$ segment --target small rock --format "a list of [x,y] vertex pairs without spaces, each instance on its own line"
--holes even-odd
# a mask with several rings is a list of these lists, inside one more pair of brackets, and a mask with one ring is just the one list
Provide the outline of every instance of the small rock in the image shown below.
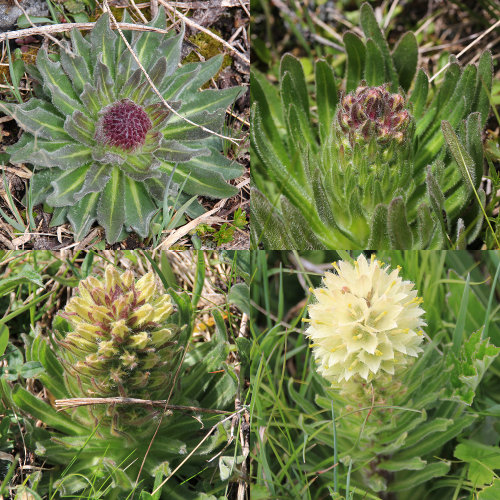
[[[21,9],[17,6],[13,0],[0,0],[0,32],[3,32],[17,29],[17,20],[23,13]],[[40,17],[49,15],[49,12],[46,3],[42,0],[18,0],[19,3],[24,9],[29,16]]]

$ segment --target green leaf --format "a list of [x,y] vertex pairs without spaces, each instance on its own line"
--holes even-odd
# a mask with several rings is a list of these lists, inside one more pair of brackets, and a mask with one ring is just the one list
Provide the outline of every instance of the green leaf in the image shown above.
[[67,217],[73,228],[75,241],[79,241],[87,235],[91,226],[97,217],[97,207],[99,198],[101,194],[100,191],[88,194],[77,203],[70,208],[67,214]]
[[51,206],[58,207],[69,205],[73,205],[75,201],[74,198],[75,194],[80,190],[83,185],[89,165],[75,169],[62,171],[60,175],[51,182],[54,191],[46,198],[46,202]]
[[68,140],[68,136],[64,129],[64,119],[59,115],[54,107],[45,101],[35,98],[33,98],[28,101],[20,105],[13,107],[6,104],[0,101],[0,109],[14,118],[23,129],[29,132],[37,138],[41,137],[46,139],[59,140],[57,139]]
[[122,230],[125,219],[125,215],[124,198],[123,194],[124,190],[124,176],[118,167],[113,167],[110,180],[102,192],[97,209],[97,221],[104,227],[106,234],[106,238],[109,243],[115,243],[118,239]]
[[79,99],[68,76],[63,71],[60,62],[54,62],[49,59],[45,49],[40,49],[37,54],[36,65],[42,76],[44,89],[51,97],[52,102],[57,109],[64,115],[70,114],[76,109],[83,109]]
[[15,403],[20,409],[41,420],[46,425],[66,434],[76,435],[88,432],[88,429],[84,426],[74,422],[64,414],[56,411],[48,404],[42,401],[17,384],[12,391],[12,398]]
[[173,178],[174,182],[181,184],[185,183],[183,190],[187,193],[194,195],[201,195],[219,199],[231,197],[238,193],[238,189],[236,187],[226,183],[222,175],[216,172],[211,172],[198,167],[195,162],[179,163],[174,172],[174,167],[167,164],[161,165],[161,170],[169,174],[173,171]]
[[495,478],[491,485],[483,489],[478,493],[477,498],[479,500],[497,500],[500,496],[500,479]]
[[464,181],[464,185],[467,186],[467,191],[472,191],[473,186],[476,187],[476,167],[473,160],[459,140],[449,122],[445,120],[442,123],[442,129],[444,137],[449,149],[457,164],[458,165]]
[[408,473],[398,479],[388,487],[388,491],[395,491],[410,490],[413,488],[434,478],[445,476],[448,472],[450,468],[450,463],[443,461],[428,464],[421,470],[414,472]]
[[409,91],[414,76],[416,72],[418,60],[418,44],[415,36],[412,32],[408,32],[400,38],[394,50],[392,55],[395,67],[398,75],[399,83],[405,92]]
[[[181,73],[176,72],[176,79],[166,79],[164,82],[164,88],[161,89],[162,93],[166,99],[172,99],[171,94],[175,93],[175,99],[182,99],[186,96],[189,96],[217,74],[223,62],[224,55],[220,54],[202,63],[192,63],[184,65],[181,69]],[[183,80],[176,81],[178,75],[183,75],[190,74],[194,69],[194,73],[186,85]]]
[[185,162],[197,156],[201,156],[209,154],[209,150],[204,147],[200,148],[200,147],[191,148],[184,144],[174,140],[167,140],[163,139],[160,144],[160,147],[154,151],[155,156],[169,162]]
[[462,345],[459,345],[460,349],[459,353],[449,353],[447,360],[447,365],[451,368],[450,375],[450,383],[444,394],[445,398],[455,401],[459,401],[470,406],[475,396],[475,391],[491,364],[500,352],[500,348],[490,344],[489,339],[481,340],[481,333],[479,329],[471,335]]
[[137,182],[125,175],[124,181],[125,189],[124,193],[125,213],[125,225],[127,229],[131,228],[144,238],[149,235],[149,228],[151,219],[157,209],[155,205],[143,184]]
[[101,108],[107,105],[109,105],[115,102],[115,97],[113,81],[110,68],[104,64],[103,60],[104,54],[99,54],[96,66],[94,72],[94,83],[96,90],[96,92],[101,104]]
[[111,171],[113,167],[111,165],[105,164],[94,163],[86,171],[85,180],[81,189],[76,193],[74,198],[77,202],[89,193],[94,192],[101,192],[103,188],[107,183],[111,176]]
[[261,244],[267,249],[284,250],[288,248],[293,248],[293,243],[289,240],[289,236],[285,230],[285,224],[282,216],[279,212],[267,199],[261,192],[254,188],[251,188],[251,229],[253,242],[253,247],[256,248]]
[[315,70],[316,99],[321,138],[323,143],[331,132],[338,100],[337,89],[333,70],[329,64],[324,60],[316,61]]
[[456,446],[454,454],[456,458],[468,463],[467,477],[471,481],[474,489],[491,483],[496,475],[494,471],[500,468],[500,451],[498,446],[490,446],[470,440],[466,440]]
[[[298,106],[307,118],[309,121],[309,95],[302,66],[299,60],[290,54],[286,54],[281,58],[280,71],[280,81],[283,82],[285,74],[289,74],[291,83],[290,87],[283,97],[285,99],[285,95],[290,95],[291,101],[283,100],[285,111],[291,103]],[[283,92],[283,85],[282,87],[282,94]]]
[[[79,53],[69,55],[66,51],[62,50],[60,53],[61,57],[61,63],[64,70],[67,73],[71,80],[74,88],[79,96],[83,91],[85,82],[90,82],[92,79],[88,66],[83,56],[78,54]],[[72,38],[74,36],[73,32],[79,32],[79,30],[72,30],[71,34]]]
[[38,361],[29,361],[24,363],[19,371],[19,375],[25,378],[32,378],[36,377],[42,373],[44,369],[43,365]]
[[87,116],[78,110],[75,110],[72,115],[67,117],[64,124],[64,128],[69,135],[78,142],[83,144],[91,148],[95,146],[94,134],[95,130],[95,122]]
[[225,180],[229,180],[234,179],[243,175],[245,168],[235,161],[232,161],[222,155],[219,151],[209,147],[210,156],[196,156],[191,159],[189,163],[201,169],[220,174]]
[[477,416],[473,414],[464,413],[447,427],[446,429],[438,433],[437,432],[430,435],[413,446],[405,446],[404,450],[396,454],[393,459],[405,460],[417,456],[421,457],[431,453],[438,454],[443,445],[457,436],[467,427],[477,420]]
[[82,166],[92,161],[92,155],[90,149],[80,144],[72,143],[61,143],[54,142],[45,144],[38,149],[34,151],[30,157],[30,163],[43,167],[58,167],[64,170],[71,170]]
[[[132,47],[143,67],[148,69],[152,61],[154,61],[153,57],[156,55],[156,48],[160,45],[164,38],[164,34],[153,31],[145,31],[140,34]],[[158,9],[157,16],[147,25],[165,30],[166,24],[165,9]]]
[[419,240],[419,249],[427,249],[430,242],[435,229],[435,221],[432,217],[429,206],[425,203],[423,203],[418,206],[417,211],[418,234]]
[[424,468],[427,462],[418,457],[414,457],[407,460],[386,460],[379,463],[378,468],[381,469],[393,472],[397,472],[403,470],[420,470]]
[[265,130],[262,124],[262,119],[260,114],[258,108],[254,108],[251,118],[252,125],[250,133],[251,137],[251,144],[260,159],[267,169],[267,174],[291,201],[297,206],[303,206],[306,211],[314,212],[314,208],[304,187],[300,185],[290,173],[287,166],[289,162],[288,158],[283,161],[279,155],[279,151],[265,134]]
[[365,67],[365,47],[363,41],[355,33],[348,31],[343,35],[343,40],[347,55],[347,61],[346,92],[348,93],[356,89],[358,86],[364,73]]
[[0,297],[7,295],[10,291],[15,289],[24,284],[31,284],[37,287],[44,287],[43,282],[41,277],[39,273],[35,271],[31,265],[26,264],[19,269],[19,270],[9,277],[0,280]]
[[490,99],[487,93],[491,93],[492,85],[492,57],[491,52],[488,50],[481,55],[478,66],[476,86],[475,90],[473,110],[478,110],[481,114],[481,129],[483,129],[488,118],[490,107]]
[[[360,10],[360,19],[361,25],[367,39],[372,39],[382,54],[385,70],[385,82],[392,82],[391,90],[395,93],[398,89],[398,78],[389,49],[386,39],[379,26],[375,17],[372,6],[364,2]],[[369,56],[367,56],[367,63],[369,60]]]
[[[207,90],[198,93],[188,102],[184,102],[178,112],[180,116],[172,114],[163,132],[165,139],[184,140],[188,140],[199,139],[211,136],[210,132],[202,130],[200,126],[219,132],[223,125],[225,117],[225,110],[238,96],[243,89],[237,87],[224,90]],[[196,125],[186,122],[185,117]]]
[[51,182],[57,178],[61,173],[60,169],[54,168],[47,168],[49,169],[36,170],[31,180],[31,184],[33,196],[32,201],[33,206],[34,206],[45,201],[47,196],[52,190],[52,186]]
[[250,316],[249,289],[248,285],[244,283],[237,283],[232,286],[229,291],[227,298],[228,303],[236,305],[241,311]]
[[114,80],[115,76],[115,52],[116,36],[110,27],[109,13],[103,13],[98,19],[89,35],[90,39],[91,47],[90,51],[92,64],[93,69],[97,66],[98,62],[102,61],[102,64],[107,67],[110,72],[111,80]]
[[82,73],[91,75],[88,81],[91,81],[93,74],[93,65],[91,61],[91,46],[90,42],[83,37],[79,29],[75,29],[70,31],[70,35],[72,43],[73,51],[74,53],[79,55],[82,58],[86,68],[82,69]]
[[[288,234],[291,239],[295,240],[295,244],[292,248],[300,250],[312,250],[323,249],[326,247],[319,238],[319,236],[314,230],[310,220],[316,216],[315,212],[303,212],[304,207],[298,208],[291,203],[288,198],[282,197],[281,203],[285,225]],[[327,227],[324,232],[328,232]]]
[[0,325],[0,358],[4,353],[8,344],[9,338],[9,329],[5,324],[1,324],[3,325]]
[[406,212],[406,207],[402,197],[397,197],[389,204],[387,220],[388,226],[388,231],[392,248],[403,249],[411,249],[413,246],[413,235],[408,223]]
[[425,72],[421,69],[419,69],[413,90],[411,96],[409,100],[413,107],[412,113],[415,119],[419,119],[422,115],[424,111],[426,103],[428,91],[429,84],[428,83],[428,78]]
[[428,167],[427,171],[426,184],[428,194],[431,206],[440,224],[441,228],[443,234],[446,234],[446,226],[444,217],[445,213],[444,206],[444,195],[436,179],[431,170],[431,167]]
[[184,36],[184,24],[183,24],[180,31],[177,35],[169,37],[168,33],[166,37],[158,48],[157,53],[159,57],[165,57],[167,65],[165,73],[166,77],[172,75],[178,68],[181,57],[181,53]]
[[378,204],[375,208],[372,216],[370,237],[367,244],[367,248],[388,249],[390,245],[388,230],[388,206],[383,204]]
[[466,148],[468,152],[473,160],[475,167],[476,189],[479,188],[483,172],[483,152],[482,133],[481,116],[479,112],[474,112],[467,117],[466,124]]
[[386,78],[384,70],[384,63],[383,54],[373,40],[369,39],[366,45],[366,62],[364,76],[364,78],[369,86],[379,86],[386,82]]

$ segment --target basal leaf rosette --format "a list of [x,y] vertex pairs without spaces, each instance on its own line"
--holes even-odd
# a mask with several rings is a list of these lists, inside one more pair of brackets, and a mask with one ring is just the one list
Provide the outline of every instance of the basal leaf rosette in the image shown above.
[[404,369],[422,350],[420,346],[423,339],[422,327],[425,323],[422,318],[424,311],[420,306],[422,299],[418,297],[413,283],[403,280],[399,275],[400,267],[391,270],[373,256],[369,262],[362,253],[353,264],[343,261],[333,264],[337,273],[329,272],[325,274],[322,287],[313,290],[317,302],[309,307],[310,325],[305,333],[311,341],[319,373],[334,386],[354,391],[361,385],[371,382],[382,381],[382,385]]
[[[71,222],[77,240],[85,236],[95,220],[105,228],[107,241],[113,243],[124,237],[126,232],[135,231],[143,238],[149,235],[151,218],[162,205],[166,194],[172,199],[181,184],[185,183],[179,199],[181,203],[193,194],[219,199],[237,194],[237,189],[226,182],[241,175],[243,169],[220,154],[220,143],[211,131],[220,133],[224,124],[225,112],[243,90],[239,87],[222,90],[198,90],[201,86],[216,74],[222,62],[222,55],[201,63],[190,63],[179,67],[183,37],[183,29],[178,35],[172,27],[167,32],[164,10],[160,9],[158,16],[150,23],[152,31],[123,33],[150,79],[168,105],[162,102],[120,35],[111,29],[108,14],[101,16],[90,33],[84,38],[78,29],[71,32],[71,44],[65,44],[57,56],[49,55],[45,47],[39,50],[35,67],[30,70],[31,76],[40,83],[35,96],[23,104],[3,104],[2,108],[16,119],[24,132],[19,142],[9,148],[12,163],[26,162],[36,166],[32,184],[33,204],[44,202],[55,208],[54,221],[59,224],[66,219]],[[199,204],[190,206],[191,214],[199,215],[203,208]],[[172,179],[169,192],[165,194],[170,175]],[[126,13],[123,22],[130,22]]]
[[[119,272],[111,265],[106,268],[103,279],[91,276],[80,282],[77,294],[70,299],[61,315],[70,324],[70,331],[58,339],[58,356],[64,367],[67,388],[73,397],[127,397],[145,399],[166,399],[171,388],[180,353],[177,343],[178,327],[167,322],[173,311],[171,296],[157,290],[153,273],[148,273],[136,281],[132,271]],[[142,417],[147,419],[151,412],[128,406],[120,406],[106,414],[105,405],[98,405],[91,411],[94,418],[112,417],[112,429],[125,429],[143,423]]]

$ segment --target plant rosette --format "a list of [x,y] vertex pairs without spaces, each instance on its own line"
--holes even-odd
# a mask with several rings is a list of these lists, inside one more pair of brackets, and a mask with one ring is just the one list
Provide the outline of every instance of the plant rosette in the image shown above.
[[[310,340],[316,366],[312,382],[316,405],[335,420],[338,459],[346,469],[353,465],[350,477],[352,484],[375,491],[399,491],[413,488],[433,477],[446,476],[451,463],[441,458],[442,448],[478,419],[476,411],[468,411],[482,378],[500,350],[481,337],[480,331],[472,333],[469,338],[456,348],[445,345],[436,350],[439,335],[430,342],[423,342],[424,312],[413,283],[400,277],[401,268],[391,269],[373,256],[369,261],[361,253],[355,262],[340,261],[334,264],[335,272],[326,272],[321,287],[311,290],[317,300],[308,307],[309,319],[304,320],[309,325],[305,333]],[[325,450],[315,452],[331,457],[331,422],[323,420],[315,426],[317,442],[325,445]]]
[[433,89],[424,70],[418,68],[418,46],[414,33],[405,33],[392,51],[370,5],[365,2],[359,11],[363,37],[348,31],[343,38],[346,54],[345,79],[339,81],[336,71],[326,60],[315,61],[313,96],[302,62],[291,54],[285,54],[281,60],[278,86],[272,85],[262,73],[252,67],[252,126],[250,132],[252,156],[252,246],[273,249],[417,249],[464,248],[475,240],[482,229],[486,195],[481,185],[484,168],[482,133],[490,111],[489,95],[492,83],[492,54],[486,50],[476,63],[461,67],[452,56],[442,81]]
[[[58,55],[50,55],[45,48],[39,50],[35,66],[29,68],[30,76],[39,83],[32,98],[21,104],[1,103],[2,109],[15,118],[24,132],[19,141],[8,149],[12,163],[29,163],[35,166],[31,188],[33,205],[44,202],[55,209],[51,225],[60,224],[67,220],[72,224],[76,240],[82,239],[95,221],[105,228],[107,242],[113,243],[125,237],[128,232],[134,231],[142,237],[150,235],[150,220],[166,202],[176,207],[185,204],[188,215],[195,217],[204,211],[195,199],[197,195],[218,199],[235,195],[238,189],[226,182],[241,175],[244,168],[221,155],[221,139],[213,134],[222,132],[226,110],[244,90],[240,87],[218,90],[199,90],[221,67],[223,55],[217,56],[203,63],[190,63],[179,67],[184,30],[177,34],[173,28],[166,31],[165,11],[161,9],[149,26],[151,31],[114,33],[110,26],[109,14],[103,14],[86,38],[77,30],[71,30],[71,44],[64,43]],[[123,22],[132,22],[125,11]]]
[[[40,493],[55,487],[65,494],[87,491],[92,498],[124,498],[136,487],[135,482],[145,458],[140,487],[151,488],[181,463],[183,468],[161,489],[165,498],[199,498],[192,488],[204,491],[213,488],[222,494],[227,485],[227,474],[217,483],[217,460],[207,465],[207,456],[229,440],[230,420],[220,425],[221,416],[196,411],[196,419],[184,412],[126,402],[78,406],[64,411],[54,408],[53,401],[74,398],[98,398],[121,397],[145,400],[168,400],[170,404],[194,407],[224,409],[233,406],[238,386],[236,376],[225,364],[229,351],[227,332],[223,328],[207,342],[190,342],[195,315],[191,295],[185,292],[162,292],[151,272],[137,280],[131,271],[120,272],[110,264],[101,276],[90,276],[80,281],[77,291],[54,320],[50,341],[38,331],[24,336],[26,360],[42,367],[37,376],[49,398],[43,401],[20,384],[11,382],[5,377],[0,377],[0,393],[3,402],[23,416],[28,446],[46,462],[61,466],[43,470],[38,480]],[[225,324],[217,310],[213,312],[219,324]],[[208,437],[206,429],[217,427]],[[69,463],[68,474],[60,475]],[[94,478],[91,487],[87,478]],[[193,454],[185,461],[188,451]]]

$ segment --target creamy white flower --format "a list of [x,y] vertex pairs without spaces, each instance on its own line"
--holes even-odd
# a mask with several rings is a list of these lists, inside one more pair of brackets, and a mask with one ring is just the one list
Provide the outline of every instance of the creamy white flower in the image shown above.
[[418,297],[413,283],[404,280],[399,276],[400,266],[392,271],[373,255],[369,262],[362,253],[353,264],[341,260],[333,265],[337,273],[330,272],[326,273],[323,282],[323,287],[312,290],[318,302],[309,306],[310,325],[305,333],[312,342],[314,356],[318,366],[318,372],[330,382],[337,384],[358,376],[367,381],[384,373],[393,374],[407,364],[423,350],[419,347],[424,337],[421,327],[427,325],[422,318],[424,311],[419,305],[424,301]]

